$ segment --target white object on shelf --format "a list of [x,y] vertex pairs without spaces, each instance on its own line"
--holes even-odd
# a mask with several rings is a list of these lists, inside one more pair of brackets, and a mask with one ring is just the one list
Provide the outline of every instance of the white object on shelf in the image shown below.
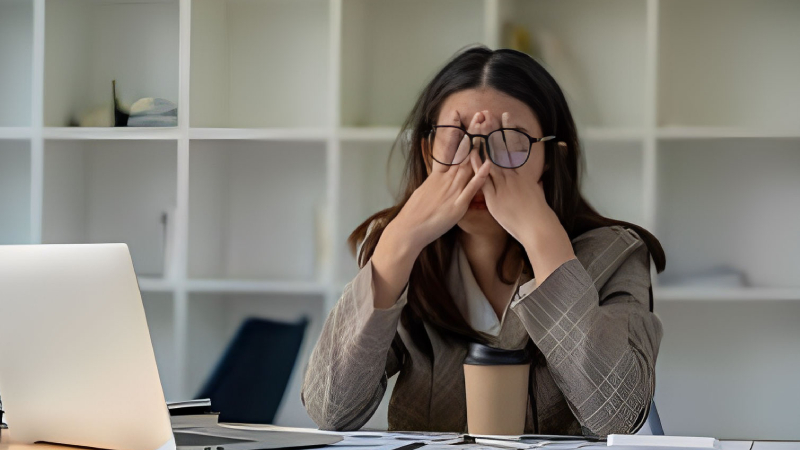
[[720,449],[720,444],[717,439],[709,437],[667,436],[661,435],[636,435],[612,434],[607,437],[607,446],[614,446],[657,447],[683,448],[702,449],[702,448],[715,449]]
[[98,106],[86,112],[80,113],[78,120],[78,126],[86,128],[87,127],[114,127],[114,108],[112,104],[107,104],[109,105]]
[[130,108],[130,116],[127,122],[128,126],[149,127],[166,127],[177,126],[178,122],[178,113],[176,104],[168,100],[160,98],[142,98],[134,103]]

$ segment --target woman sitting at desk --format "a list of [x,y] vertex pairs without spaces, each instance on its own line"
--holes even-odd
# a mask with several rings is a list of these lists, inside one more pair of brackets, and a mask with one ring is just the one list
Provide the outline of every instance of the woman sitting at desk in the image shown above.
[[659,273],[665,269],[665,254],[656,237],[637,225],[600,216],[579,192],[580,147],[576,127],[561,88],[541,65],[524,53],[506,49],[492,51],[480,45],[457,54],[427,85],[402,128],[409,133],[403,191],[398,203],[371,216],[350,235],[349,242],[361,268],[330,313],[306,369],[301,399],[311,417],[322,429],[355,430],[367,423],[383,398],[389,377],[399,374],[389,405],[388,420],[390,430],[466,431],[466,401],[462,364],[470,340],[505,349],[529,348],[534,354],[525,433],[587,435],[637,432],[646,419],[655,387],[655,363],[662,332],[660,320],[652,313],[650,254]]

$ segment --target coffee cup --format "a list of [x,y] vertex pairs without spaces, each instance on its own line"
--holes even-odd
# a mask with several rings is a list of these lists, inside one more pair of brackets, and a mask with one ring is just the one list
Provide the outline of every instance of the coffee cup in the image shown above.
[[519,435],[524,433],[524,429],[528,402],[529,376],[531,358],[527,349],[513,350],[506,350],[475,343],[471,343],[463,363],[465,383],[467,410],[468,433],[474,435]]

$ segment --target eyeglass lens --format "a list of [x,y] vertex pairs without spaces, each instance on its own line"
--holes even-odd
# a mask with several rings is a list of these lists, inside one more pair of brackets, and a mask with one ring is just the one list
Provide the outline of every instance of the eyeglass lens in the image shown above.
[[[527,159],[530,148],[530,141],[525,134],[512,130],[498,130],[489,134],[488,138],[489,156],[494,163],[504,168],[515,168],[521,166]],[[460,128],[442,127],[436,129],[433,135],[433,156],[435,160],[443,164],[459,164],[464,161],[472,148],[469,137]]]

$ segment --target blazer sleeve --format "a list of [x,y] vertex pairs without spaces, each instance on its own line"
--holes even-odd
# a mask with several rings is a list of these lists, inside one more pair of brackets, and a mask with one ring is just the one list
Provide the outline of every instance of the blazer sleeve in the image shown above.
[[534,342],[544,355],[555,382],[564,395],[568,405],[587,435],[629,434],[637,431],[645,422],[655,390],[655,364],[662,333],[661,322],[649,309],[650,281],[650,260],[646,245],[642,244],[632,251],[598,291],[592,278],[578,259],[571,259],[560,266],[530,293],[512,303],[511,308],[518,315]]
[[301,391],[301,400],[311,418],[323,430],[358,430],[369,420],[379,405],[387,388],[388,379],[399,371],[405,350],[397,332],[397,328],[401,311],[407,302],[408,283],[394,305],[387,309],[378,309],[374,307],[373,267],[371,258],[359,271],[353,280],[346,285],[342,295],[326,319],[320,336],[312,352],[307,366]]

